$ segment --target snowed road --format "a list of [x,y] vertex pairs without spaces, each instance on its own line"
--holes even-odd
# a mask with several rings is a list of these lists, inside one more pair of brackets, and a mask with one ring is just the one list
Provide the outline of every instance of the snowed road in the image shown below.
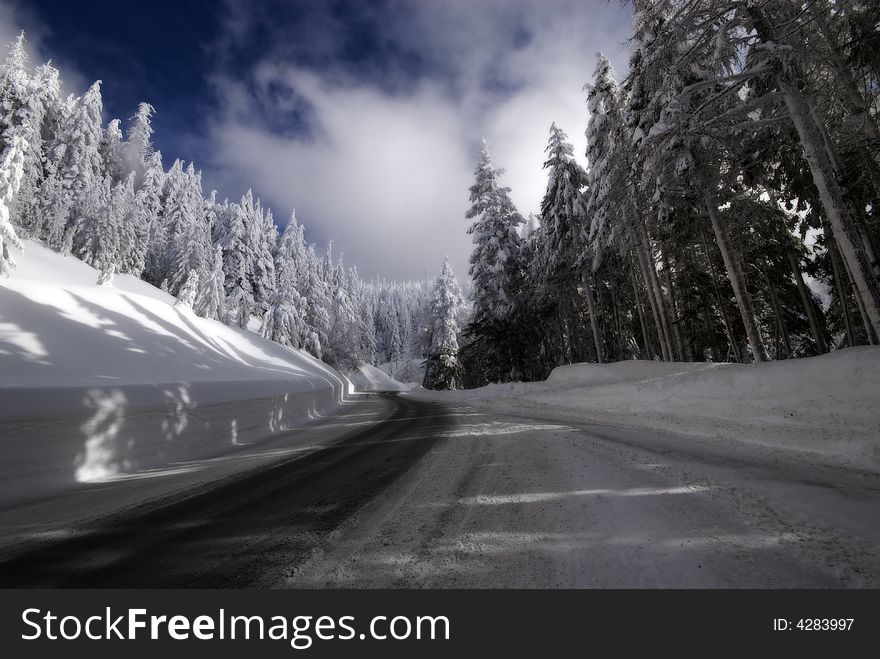
[[[0,585],[15,586],[508,587],[855,587],[880,585],[880,523],[880,485],[876,474],[813,464],[797,454],[745,444],[704,442],[653,433],[500,415],[459,404],[444,404],[407,396],[379,395],[348,405],[341,415],[243,452],[198,465],[198,469],[83,488],[77,493],[0,511]],[[155,500],[135,508],[129,504],[147,498]],[[83,522],[101,513],[103,522]]]

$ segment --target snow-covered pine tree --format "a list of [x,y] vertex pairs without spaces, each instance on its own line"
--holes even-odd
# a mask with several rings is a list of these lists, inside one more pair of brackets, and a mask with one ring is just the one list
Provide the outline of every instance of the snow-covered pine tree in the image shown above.
[[12,142],[15,129],[20,127],[27,119],[27,108],[31,94],[28,67],[28,55],[25,43],[25,35],[22,31],[16,40],[8,45],[9,50],[6,57],[0,65],[0,152],[7,150]]
[[[590,222],[589,232],[590,248],[593,254],[593,269],[598,269],[605,249],[615,244],[627,219],[635,216],[637,211],[629,193],[628,160],[619,152],[626,147],[620,93],[611,64],[603,54],[599,52],[592,84],[587,85],[587,102],[589,117],[586,133],[587,140],[588,188],[586,209]],[[622,213],[618,211],[621,205],[626,206]]]
[[[72,221],[78,225],[87,212],[96,210],[94,195],[100,195],[102,190],[106,186],[104,165],[101,153],[103,134],[101,123],[102,111],[101,82],[97,81],[83,95],[75,101],[69,115],[65,117],[53,146],[51,156],[53,169],[69,199]],[[80,245],[88,237],[75,236],[75,244]]]
[[32,77],[32,85],[35,89],[40,103],[42,122],[40,129],[44,147],[42,155],[45,160],[47,155],[44,150],[51,145],[69,111],[68,102],[62,97],[60,72],[48,62],[36,68]]
[[270,300],[270,307],[263,315],[262,335],[269,339],[294,348],[300,348],[305,345],[307,337],[306,323],[303,317],[305,310],[305,301],[299,291],[297,264],[294,259],[297,258],[300,246],[300,231],[293,213],[279,240],[274,261],[274,272],[276,280]]
[[23,139],[15,135],[6,145],[6,149],[0,162],[0,276],[7,275],[17,266],[10,249],[22,251],[23,246],[11,222],[9,208],[13,204],[20,187],[25,158],[23,153],[27,147]]
[[513,320],[521,274],[519,225],[524,222],[509,196],[510,189],[499,184],[498,178],[503,171],[493,165],[487,142],[482,140],[474,182],[470,189],[470,207],[465,216],[473,221],[468,230],[474,246],[470,259],[470,273],[474,286],[473,317],[467,331],[472,340],[471,352],[476,358],[476,377],[481,380],[507,380],[518,376],[517,362],[521,356]]
[[[661,232],[668,229],[673,207],[685,205],[677,200],[685,199],[703,209],[715,236],[736,301],[754,361],[766,361],[768,357],[752,294],[747,288],[739,257],[732,249],[724,216],[718,211],[728,191],[721,173],[729,171],[730,150],[722,143],[693,130],[694,117],[706,100],[716,93],[713,80],[716,72],[723,69],[736,48],[722,40],[709,44],[698,37],[701,28],[692,23],[683,22],[677,27],[676,40],[668,41],[653,34],[658,24],[662,28],[677,15],[652,5],[635,15],[641,19],[642,30],[637,39],[664,44],[651,50],[650,60],[642,63],[636,76],[645,87],[653,90],[642,111],[640,128],[643,134],[639,147],[642,170],[642,187],[655,204]],[[670,256],[664,253],[664,273],[670,297],[670,310],[677,314]],[[742,98],[728,93],[718,110],[723,115],[741,112]],[[672,325],[672,333],[678,357],[683,358],[680,322]],[[690,43],[695,38],[698,45]]]
[[240,285],[235,285],[227,300],[227,323],[236,325],[241,328],[247,328],[254,309],[253,299],[244,290]]
[[46,109],[43,102],[43,93],[39,86],[42,81],[39,75],[32,75],[27,66],[28,58],[23,31],[19,37],[10,47],[9,53],[2,65],[0,76],[0,154],[15,137],[20,137],[24,143],[24,163],[19,192],[9,209],[11,222],[15,225],[21,238],[40,237],[41,221],[39,211],[39,189],[44,176],[42,131]]
[[223,261],[222,250],[219,245],[214,248],[213,266],[205,277],[200,280],[198,297],[194,309],[199,316],[211,319],[226,320],[226,296],[224,284],[226,275],[223,271]]
[[75,254],[85,262],[101,271],[118,270],[120,245],[120,222],[124,210],[121,206],[121,195],[114,194],[115,190],[108,175],[91,192],[88,198],[79,204],[74,232],[76,237]]
[[71,202],[70,196],[65,189],[61,180],[56,173],[54,167],[50,166],[47,176],[41,184],[39,192],[39,211],[42,218],[42,225],[41,234],[47,246],[52,249],[66,254],[70,253],[72,245],[72,227],[69,222]]
[[331,304],[330,295],[325,281],[321,275],[321,262],[315,253],[314,246],[310,245],[307,252],[307,276],[304,286],[303,295],[306,299],[306,306],[305,319],[308,329],[306,348],[311,354],[320,359],[323,353],[323,346],[327,341],[331,329],[330,324],[329,310]]
[[[642,344],[637,353],[644,356],[652,355],[648,318],[641,307],[641,288],[638,275],[628,271],[636,268],[641,271],[643,281],[654,283],[645,270],[653,267],[654,261],[643,225],[642,203],[633,180],[634,158],[631,135],[625,120],[625,98],[618,86],[609,60],[599,52],[592,83],[586,85],[589,117],[586,133],[588,169],[585,212],[589,222],[586,250],[590,253],[595,291],[599,299],[611,304],[611,310],[616,319],[629,316],[631,308],[639,318],[639,330],[633,333],[640,335]],[[606,345],[613,358],[620,359],[637,354],[624,346],[636,342],[635,338],[629,339],[627,327],[616,322],[611,337],[607,337]],[[651,290],[649,295],[651,319],[658,334],[664,357],[672,358],[662,333],[665,329],[662,300]],[[594,313],[591,318],[591,327],[597,323]]]
[[206,277],[213,264],[213,251],[210,236],[210,229],[205,214],[200,173],[196,173],[191,163],[186,170],[179,190],[174,195],[170,195],[165,215],[170,231],[171,238],[168,279],[170,293],[175,294],[179,291],[189,277],[189,271],[194,270],[202,277]]
[[130,173],[125,179],[117,183],[113,189],[113,203],[118,204],[119,224],[119,248],[116,261],[118,272],[139,276],[143,268],[143,252],[141,242],[142,231],[140,215],[136,206],[136,198],[134,186],[134,173]]
[[463,383],[463,369],[458,358],[458,336],[460,331],[458,321],[463,299],[458,283],[447,255],[440,274],[435,283],[431,307],[432,325],[432,338],[425,371],[424,386],[429,389],[459,389]]
[[264,312],[261,329],[261,333],[264,337],[283,345],[295,348],[301,347],[305,341],[304,337],[305,327],[300,311],[303,306],[303,302],[291,279],[285,276],[273,291],[270,301],[270,308]]
[[535,214],[530,212],[528,217],[521,231],[521,238],[523,242],[534,241],[537,237],[540,226],[540,222],[538,218]]
[[105,287],[110,287],[113,283],[115,275],[115,266],[111,263],[109,266],[101,269],[96,283],[100,286]]
[[136,207],[138,215],[138,232],[140,244],[138,254],[143,256],[142,277],[147,281],[156,284],[164,277],[168,237],[164,222],[163,193],[166,184],[161,153],[156,150],[147,160],[142,181],[136,193]]
[[175,306],[189,309],[193,309],[199,289],[199,282],[200,276],[198,271],[194,269],[190,269],[184,282],[180,288]]
[[559,341],[568,357],[572,351],[570,345],[578,329],[572,322],[578,311],[573,306],[582,294],[586,300],[597,361],[603,362],[602,340],[596,319],[591,267],[593,261],[583,238],[587,222],[583,191],[587,184],[587,173],[574,159],[572,147],[565,133],[554,124],[550,127],[550,137],[546,148],[547,158],[543,167],[548,170],[548,183],[541,207],[541,224],[542,238],[536,257],[539,269],[543,274],[543,298],[550,311],[546,315],[559,317],[556,324],[563,330]]
[[143,181],[148,160],[153,154],[152,139],[153,129],[151,123],[152,116],[155,112],[153,106],[145,102],[141,102],[135,115],[130,118],[131,123],[127,135],[127,139],[122,149],[122,158],[125,174],[135,173],[135,188],[139,189]]
[[400,329],[401,325],[399,321],[392,324],[391,333],[389,341],[388,356],[391,376],[393,377],[398,370],[406,352]]
[[276,282],[274,267],[274,257],[278,236],[277,228],[274,223],[271,209],[263,210],[261,202],[257,200],[249,229],[249,239],[253,249],[253,260],[251,264],[251,275],[255,304],[259,313],[264,313],[270,306]]
[[121,181],[128,174],[124,158],[124,148],[122,131],[120,127],[121,122],[117,119],[113,119],[108,124],[104,131],[101,147],[101,154],[104,165],[104,170],[111,178],[114,183]]

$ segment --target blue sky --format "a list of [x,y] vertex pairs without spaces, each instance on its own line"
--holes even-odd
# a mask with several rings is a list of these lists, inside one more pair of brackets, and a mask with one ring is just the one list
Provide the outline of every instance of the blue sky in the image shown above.
[[0,38],[7,42],[21,27],[27,31],[35,60],[52,58],[61,70],[69,91],[78,93],[93,80],[102,79],[107,117],[128,118],[142,99],[156,106],[155,141],[168,166],[176,156],[194,161],[204,172],[205,186],[233,199],[250,187],[272,207],[278,222],[284,223],[293,207],[314,241],[333,239],[337,250],[369,277],[414,278],[435,274],[448,252],[459,275],[465,275],[470,244],[464,214],[478,140],[485,136],[522,213],[537,211],[544,185],[543,150],[550,123],[555,120],[571,137],[582,163],[587,115],[582,87],[591,77],[598,49],[606,53],[620,72],[625,72],[629,10],[606,0],[214,0],[153,0],[141,3],[49,0],[0,0]]

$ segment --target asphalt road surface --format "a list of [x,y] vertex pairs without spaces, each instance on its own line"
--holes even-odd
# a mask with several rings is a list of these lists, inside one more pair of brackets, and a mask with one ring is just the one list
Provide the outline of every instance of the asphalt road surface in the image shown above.
[[[429,403],[386,394],[372,397],[323,424],[293,431],[257,451],[270,459],[252,467],[253,453],[238,452],[225,462],[235,464],[239,456],[248,468],[241,473],[225,473],[217,481],[202,473],[195,483],[186,482],[174,493],[83,524],[35,530],[33,524],[0,554],[0,586],[15,587],[256,587],[271,585],[281,571],[309,554],[318,540],[325,538],[365,502],[372,499],[435,445],[430,432],[444,428],[450,422]],[[119,490],[134,501],[138,490],[147,489],[146,496],[155,496],[153,479],[135,479],[86,489],[91,496],[75,498],[65,495],[0,512],[0,526],[9,518],[28,519],[28,508],[53,507],[58,514],[88,519],[88,507],[98,498],[112,500]],[[302,433],[316,435],[339,434],[340,424],[345,432],[312,450],[271,462],[280,447],[302,441]],[[419,442],[397,442],[394,438],[415,432],[428,435]]]
[[816,463],[802,455],[758,446],[507,415],[405,395],[380,394],[347,405],[340,414],[249,448],[165,475],[87,486],[61,495],[0,510],[0,585],[8,587],[875,587],[880,583],[880,485],[876,474]]

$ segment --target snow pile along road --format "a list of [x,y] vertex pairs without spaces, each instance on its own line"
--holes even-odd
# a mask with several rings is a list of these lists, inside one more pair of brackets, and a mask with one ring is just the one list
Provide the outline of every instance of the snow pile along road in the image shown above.
[[381,369],[371,365],[365,364],[360,367],[358,371],[349,376],[357,391],[373,392],[382,391],[407,391],[418,385],[411,383],[403,383],[396,380],[391,377]]
[[612,364],[578,364],[556,368],[545,382],[492,385],[475,390],[454,392],[446,395],[500,412],[558,419],[574,422],[593,422],[668,431],[705,438],[740,440],[813,453],[833,462],[871,469],[880,468],[880,347],[855,347],[816,357],[752,365],[631,361]]
[[0,285],[0,502],[45,493],[76,482],[107,479],[225,452],[236,446],[251,443],[333,409],[343,398],[348,384],[340,374],[305,353],[280,346],[253,333],[195,316],[190,310],[176,305],[173,297],[132,276],[118,275],[111,286],[97,286],[98,272],[76,258],[62,256],[28,240],[17,271]]

